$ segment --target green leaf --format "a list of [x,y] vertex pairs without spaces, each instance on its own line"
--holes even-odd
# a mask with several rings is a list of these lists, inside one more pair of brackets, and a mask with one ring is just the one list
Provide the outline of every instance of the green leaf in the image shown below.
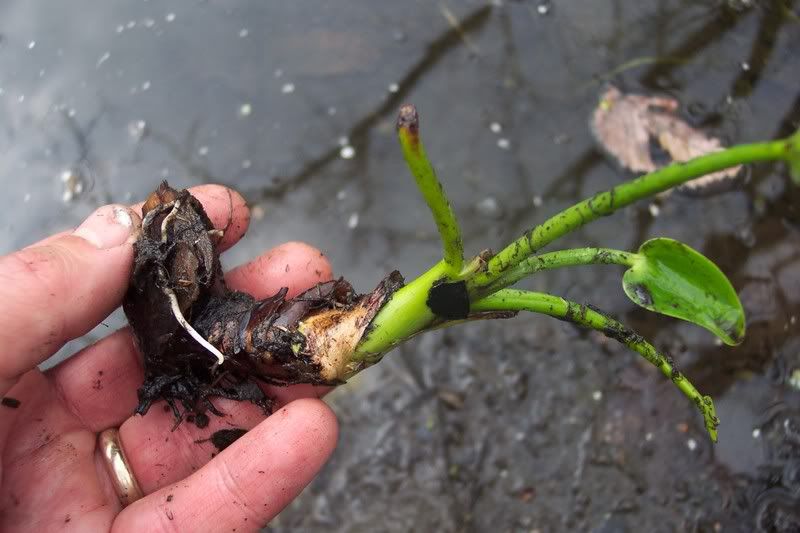
[[745,320],[742,306],[730,282],[715,264],[698,252],[678,241],[666,238],[655,238],[642,244],[632,266],[623,276],[623,288],[628,297],[637,304],[649,310],[691,322],[708,329],[728,345],[737,345],[743,340],[745,329]]

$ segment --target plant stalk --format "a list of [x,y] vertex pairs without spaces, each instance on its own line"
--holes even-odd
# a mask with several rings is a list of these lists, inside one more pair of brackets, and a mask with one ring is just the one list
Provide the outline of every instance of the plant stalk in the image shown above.
[[471,284],[476,289],[489,286],[521,262],[554,240],[602,216],[606,216],[638,200],[652,196],[698,177],[734,166],[762,161],[785,160],[794,162],[800,158],[800,132],[789,139],[735,146],[730,148],[685,162],[673,164],[595,195],[570,207],[530,230],[499,252],[488,262],[486,271],[476,276]]
[[505,311],[510,310],[527,311],[544,314],[568,321],[602,332],[608,337],[616,340],[638,353],[655,366],[679,388],[695,405],[704,417],[705,426],[713,442],[717,442],[717,427],[719,423],[712,399],[708,396],[704,396],[679,372],[675,368],[670,358],[658,352],[655,347],[618,321],[590,307],[576,303],[554,295],[510,289],[503,289],[472,304],[472,311]]

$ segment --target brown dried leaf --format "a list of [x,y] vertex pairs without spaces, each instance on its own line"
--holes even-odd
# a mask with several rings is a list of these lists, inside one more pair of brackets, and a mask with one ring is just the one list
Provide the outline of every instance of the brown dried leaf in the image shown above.
[[[718,138],[711,137],[689,125],[676,114],[678,102],[672,98],[625,94],[612,85],[608,87],[594,112],[591,123],[592,129],[599,144],[625,168],[638,173],[649,173],[661,167],[653,161],[651,147],[655,143],[668,154],[672,162],[683,162],[699,156],[724,149]],[[741,171],[741,165],[704,176],[681,187],[691,190],[699,190],[736,176]]]

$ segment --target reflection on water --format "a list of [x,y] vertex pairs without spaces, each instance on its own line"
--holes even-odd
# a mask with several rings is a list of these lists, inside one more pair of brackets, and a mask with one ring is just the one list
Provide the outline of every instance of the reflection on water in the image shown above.
[[[233,266],[286,239],[307,240],[328,252],[336,270],[364,289],[395,267],[410,277],[437,259],[438,238],[403,166],[392,130],[394,109],[405,99],[418,104],[425,139],[465,229],[468,250],[496,247],[561,207],[620,180],[623,173],[596,150],[586,124],[605,81],[639,93],[661,92],[679,101],[688,121],[729,143],[769,138],[799,125],[800,36],[794,2],[580,2],[478,1],[377,4],[366,0],[290,2],[199,1],[195,2],[6,0],[0,7],[0,176],[7,204],[0,222],[0,252],[7,252],[78,222],[99,204],[140,200],[161,178],[181,187],[214,180],[244,191],[255,212],[250,234],[224,260]],[[510,323],[472,326],[418,340],[330,398],[343,421],[341,447],[325,473],[274,525],[276,530],[370,529],[405,530],[688,530],[694,527],[747,531],[790,522],[786,491],[797,491],[796,464],[741,439],[777,434],[773,426],[752,427],[766,408],[779,400],[796,411],[799,393],[770,373],[789,375],[800,366],[796,318],[800,295],[797,195],[777,168],[755,167],[745,188],[701,201],[676,197],[663,204],[656,218],[644,205],[603,220],[564,242],[632,248],[653,234],[677,238],[717,259],[739,289],[747,289],[750,338],[742,348],[717,348],[701,330],[634,311],[618,287],[618,273],[609,268],[547,273],[528,286],[592,302],[628,320],[674,354],[680,365],[732,412],[722,423],[734,442],[706,448],[692,409],[660,377],[619,348],[550,320],[525,317]],[[766,469],[783,471],[776,492],[759,497]],[[737,501],[725,512],[719,501]]]

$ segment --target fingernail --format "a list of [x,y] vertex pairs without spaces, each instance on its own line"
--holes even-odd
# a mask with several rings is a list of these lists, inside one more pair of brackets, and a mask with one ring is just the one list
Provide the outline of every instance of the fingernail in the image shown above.
[[126,207],[119,205],[108,205],[100,208],[92,214],[73,232],[74,236],[80,237],[99,249],[108,249],[125,243],[134,235],[139,223],[139,217]]

